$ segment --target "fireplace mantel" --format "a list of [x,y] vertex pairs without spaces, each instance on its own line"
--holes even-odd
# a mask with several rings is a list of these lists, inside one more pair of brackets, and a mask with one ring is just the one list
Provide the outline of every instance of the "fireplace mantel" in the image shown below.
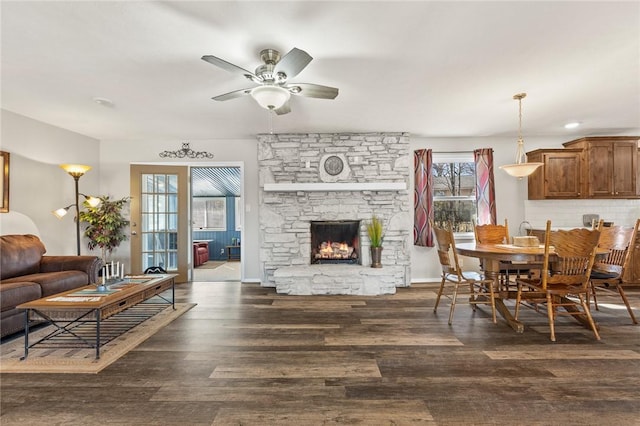
[[323,191],[402,191],[407,189],[406,182],[346,182],[344,183],[264,183],[264,191],[269,192],[296,192],[300,191],[304,192]]

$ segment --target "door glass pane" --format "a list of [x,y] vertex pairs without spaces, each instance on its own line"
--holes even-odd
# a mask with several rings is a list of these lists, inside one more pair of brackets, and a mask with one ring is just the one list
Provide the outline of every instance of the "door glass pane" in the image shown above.
[[167,230],[166,223],[166,215],[164,214],[160,214],[156,216],[157,222],[157,226],[156,230],[161,231],[165,231]]
[[141,199],[141,207],[143,211],[149,211],[151,206],[152,206],[153,201],[152,197],[148,194],[142,194]]
[[177,252],[170,252],[168,253],[169,257],[169,269],[173,270],[177,270],[178,261]]
[[177,197],[178,179],[177,175],[155,174],[142,174],[141,210],[142,220],[142,259],[143,269],[153,266],[159,266],[168,271],[177,271],[178,266],[177,245],[178,214]]
[[166,210],[167,205],[166,202],[166,195],[164,194],[158,194],[160,195],[156,195],[156,211],[164,213]]
[[178,246],[177,240],[178,238],[177,232],[171,232],[167,234],[168,240],[168,248],[171,250],[177,250]]
[[149,233],[144,233],[142,239],[142,250],[145,251],[153,251],[153,235]]
[[155,266],[154,258],[153,254],[149,253],[143,253],[143,263],[142,261],[143,266],[143,270],[146,270],[148,267]]
[[167,211],[170,212],[178,212],[178,198],[177,194],[169,194],[168,197],[168,202]]
[[166,192],[165,185],[165,175],[155,175],[155,192],[161,194]]
[[177,194],[178,192],[178,182],[177,175],[168,175],[167,178],[168,183],[168,187],[166,192],[172,194]]
[[153,192],[153,184],[154,180],[153,179],[153,175],[146,174],[142,174],[142,183],[141,188],[142,186],[142,192],[145,193]]
[[169,214],[168,217],[168,230],[171,231],[176,231],[177,233],[178,227],[178,215],[176,214]]

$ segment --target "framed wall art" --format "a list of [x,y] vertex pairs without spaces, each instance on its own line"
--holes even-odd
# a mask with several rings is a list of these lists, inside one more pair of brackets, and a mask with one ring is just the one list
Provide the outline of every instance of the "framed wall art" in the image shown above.
[[9,166],[10,156],[9,152],[0,151],[0,169],[3,171],[0,175],[0,186],[2,189],[2,195],[0,209],[0,213],[4,213],[9,212],[9,174],[10,168]]

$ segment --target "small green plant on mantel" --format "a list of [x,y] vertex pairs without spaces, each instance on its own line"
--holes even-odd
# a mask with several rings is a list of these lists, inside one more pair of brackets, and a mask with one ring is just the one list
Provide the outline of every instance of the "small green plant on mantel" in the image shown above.
[[122,210],[125,205],[130,199],[130,197],[125,197],[118,200],[111,200],[108,195],[99,197],[101,202],[98,206],[92,207],[85,201],[84,206],[86,210],[80,211],[79,220],[88,224],[83,235],[89,239],[88,248],[92,250],[98,246],[102,251],[102,258],[105,263],[107,262],[107,254],[111,253],[113,249],[117,248],[121,242],[127,240],[128,234],[124,231],[130,222],[122,214]]
[[381,220],[375,215],[374,215],[369,223],[365,226],[370,240],[370,244],[372,248],[382,247],[383,237],[383,224]]

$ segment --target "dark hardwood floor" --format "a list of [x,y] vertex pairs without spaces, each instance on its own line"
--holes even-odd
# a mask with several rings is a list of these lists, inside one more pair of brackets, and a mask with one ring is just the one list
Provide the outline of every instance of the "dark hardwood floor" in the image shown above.
[[[640,425],[640,326],[633,326],[619,299],[600,296],[601,311],[593,311],[603,339],[596,342],[592,333],[569,317],[557,320],[557,343],[549,342],[546,315],[525,308],[522,314],[526,332],[517,335],[500,317],[494,325],[487,307],[479,307],[475,314],[461,297],[452,326],[447,326],[448,300],[433,314],[436,284],[414,284],[392,296],[370,297],[342,296],[284,296],[255,284],[223,283],[193,283],[178,285],[177,299],[196,302],[197,306],[97,375],[55,374],[2,374],[0,425],[80,425],[103,424],[141,425],[168,424],[209,425],[308,425],[331,424],[394,425],[472,425]],[[640,309],[640,288],[627,291],[635,307]]]

